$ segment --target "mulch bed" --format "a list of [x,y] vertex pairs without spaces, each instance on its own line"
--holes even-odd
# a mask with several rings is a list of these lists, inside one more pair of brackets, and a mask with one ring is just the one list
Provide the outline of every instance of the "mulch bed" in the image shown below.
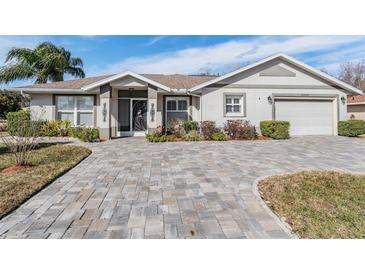
[[17,172],[21,171],[28,168],[29,168],[33,167],[29,165],[24,166],[14,165],[12,166],[10,166],[0,171],[0,174],[5,175],[11,174]]

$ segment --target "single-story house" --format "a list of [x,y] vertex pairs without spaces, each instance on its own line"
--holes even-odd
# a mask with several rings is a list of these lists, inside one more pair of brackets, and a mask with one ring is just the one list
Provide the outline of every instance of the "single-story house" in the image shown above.
[[347,105],[348,119],[356,119],[365,120],[365,95],[358,95],[354,96],[348,96],[347,99]]
[[99,127],[102,138],[109,138],[126,135],[143,135],[148,131],[162,125],[168,125],[173,119],[201,121],[208,120],[215,121],[218,126],[222,126],[227,120],[238,119],[247,120],[258,127],[261,120],[285,120],[290,122],[290,135],[337,135],[337,121],[347,119],[347,108],[346,101],[347,95],[361,94],[360,90],[284,54],[277,54],[222,76],[139,74],[129,71],[118,74],[92,77],[82,79],[25,86],[11,89],[29,94],[31,98],[30,107],[33,116],[41,114],[43,119],[69,119],[75,125]]

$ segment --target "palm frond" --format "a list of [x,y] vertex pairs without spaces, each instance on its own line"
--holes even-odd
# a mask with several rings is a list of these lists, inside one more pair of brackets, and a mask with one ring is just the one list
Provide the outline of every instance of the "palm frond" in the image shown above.
[[67,73],[75,77],[80,78],[85,78],[85,73],[82,68],[76,67],[69,67],[66,69],[66,73]]
[[41,42],[35,49],[19,48],[12,48],[8,53],[6,57],[6,62],[13,61],[5,67],[1,68],[0,73],[0,81],[7,83],[16,80],[20,80],[34,78],[36,83],[45,83],[48,81],[60,81],[64,80],[64,74],[67,73],[78,78],[84,78],[85,74],[82,68],[83,66],[83,61],[78,57],[72,57],[71,52],[62,47],[58,47],[50,42]]
[[1,68],[0,71],[0,83],[4,83],[6,84],[16,80],[25,80],[29,79],[34,78],[35,74],[35,72],[30,66],[26,66],[19,64],[11,64],[13,65],[8,65]]

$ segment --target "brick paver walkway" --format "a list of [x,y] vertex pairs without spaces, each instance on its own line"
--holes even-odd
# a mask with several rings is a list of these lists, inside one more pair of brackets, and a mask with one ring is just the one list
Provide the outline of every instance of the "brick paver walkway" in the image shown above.
[[287,238],[288,235],[262,206],[253,194],[253,184],[256,179],[262,176],[312,169],[365,171],[365,141],[339,137],[304,137],[281,141],[192,142],[150,144],[142,138],[127,138],[89,145],[93,154],[9,215],[0,221],[0,238]]

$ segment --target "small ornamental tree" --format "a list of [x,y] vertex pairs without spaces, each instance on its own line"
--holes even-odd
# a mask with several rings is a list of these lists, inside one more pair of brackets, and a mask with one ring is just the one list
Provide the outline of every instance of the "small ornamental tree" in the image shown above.
[[7,147],[9,151],[13,154],[17,165],[22,166],[28,165],[31,154],[31,152],[36,146],[39,142],[38,139],[40,132],[41,125],[42,121],[35,119],[31,120],[29,111],[22,110],[18,112],[11,112],[7,114],[8,125],[9,129],[9,135],[1,137],[2,141]]

